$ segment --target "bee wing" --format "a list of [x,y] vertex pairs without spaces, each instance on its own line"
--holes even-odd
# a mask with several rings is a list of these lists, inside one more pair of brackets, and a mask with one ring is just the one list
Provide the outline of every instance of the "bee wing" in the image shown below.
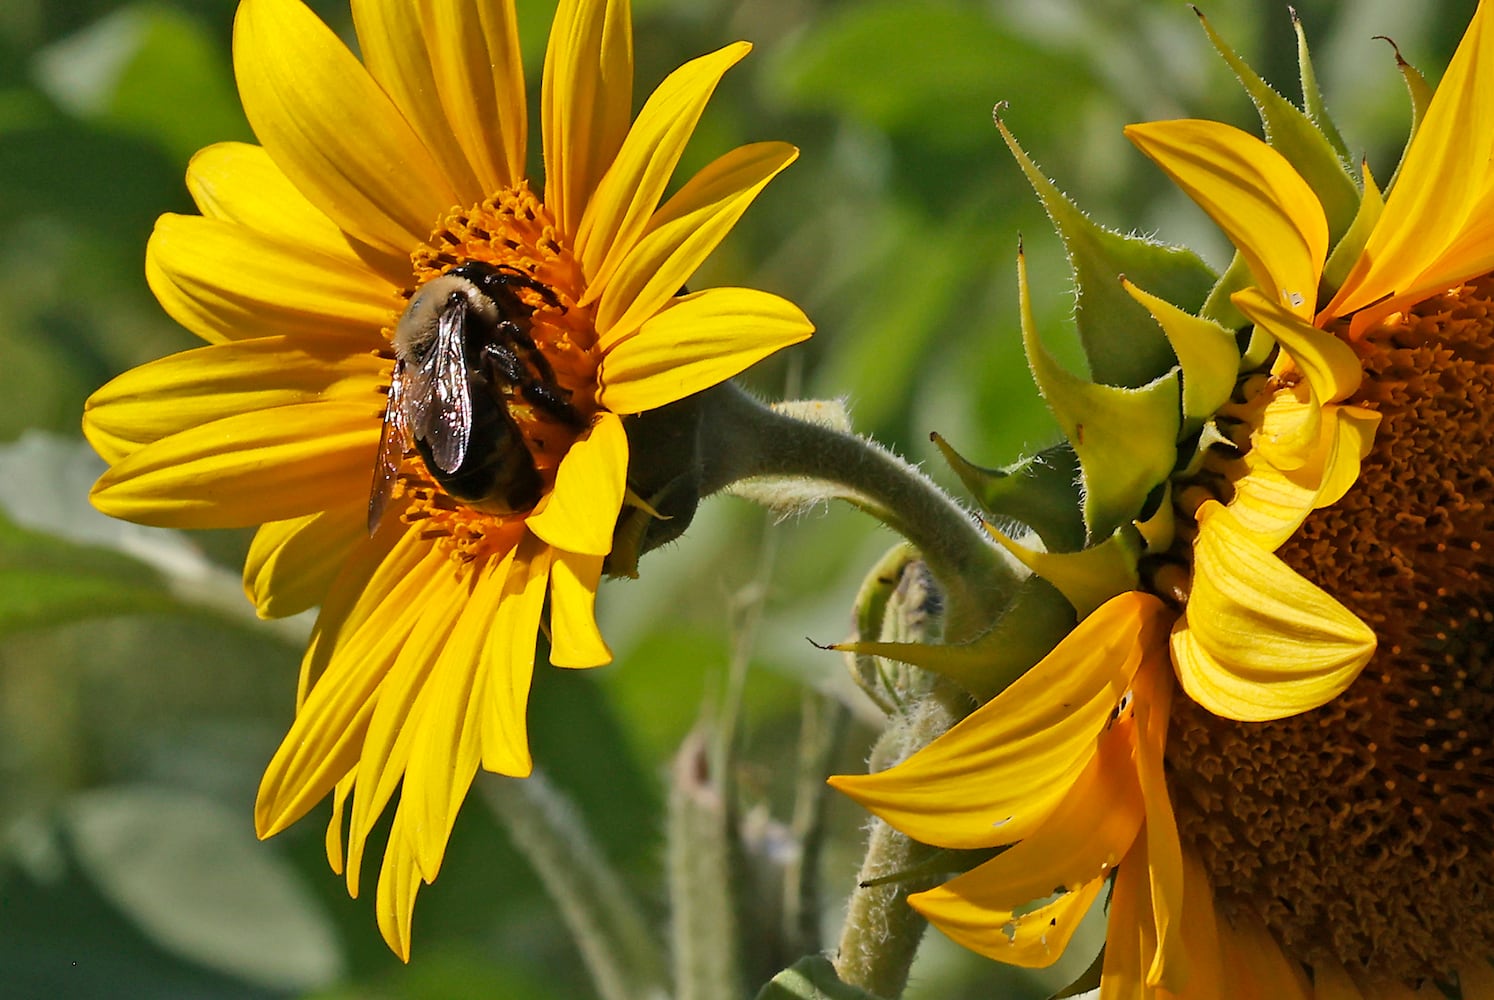
[[425,437],[436,465],[442,472],[451,473],[460,467],[467,453],[473,420],[472,405],[465,353],[467,304],[463,301],[445,310],[439,318],[437,342],[427,363],[431,370],[427,372],[429,393],[420,394],[430,401],[428,411],[424,416]]
[[394,366],[379,443],[368,506],[368,533],[374,534],[392,495],[393,485],[408,442],[408,432],[403,399],[405,392],[404,361],[397,360]]

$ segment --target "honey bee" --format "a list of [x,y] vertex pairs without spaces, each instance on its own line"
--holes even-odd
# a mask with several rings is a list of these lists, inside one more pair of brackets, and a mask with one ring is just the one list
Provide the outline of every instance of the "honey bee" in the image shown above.
[[542,479],[510,405],[519,401],[578,432],[587,424],[531,335],[531,318],[538,308],[519,296],[520,289],[531,291],[552,308],[562,308],[552,289],[514,267],[470,261],[433,278],[417,291],[395,327],[392,344],[396,356],[376,460],[368,509],[368,528],[371,535],[384,514],[403,455],[412,445],[444,492],[469,506],[500,515],[529,509],[541,498]]

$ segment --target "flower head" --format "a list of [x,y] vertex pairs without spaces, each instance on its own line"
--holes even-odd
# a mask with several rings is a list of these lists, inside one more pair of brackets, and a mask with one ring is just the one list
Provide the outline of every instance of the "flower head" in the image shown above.
[[[524,712],[546,600],[552,664],[588,668],[611,659],[593,618],[594,595],[627,492],[629,456],[623,417],[663,406],[722,381],[812,330],[801,311],[779,297],[743,288],[679,291],[767,182],[797,156],[782,142],[747,145],[714,160],[665,201],[666,186],[714,86],[750,47],[739,42],[689,62],[663,81],[632,122],[632,30],[627,0],[562,0],[545,57],[542,99],[543,185],[528,176],[525,84],[512,0],[419,6],[399,0],[353,0],[361,62],[298,0],[243,0],[235,22],[234,63],[245,111],[261,145],[219,144],[198,153],[186,177],[201,215],[161,217],[147,250],[147,279],[165,310],[209,344],[119,376],[89,400],[84,432],[111,467],[94,489],[94,504],[117,517],[180,528],[260,525],[245,567],[245,589],[264,617],[322,607],[302,668],[295,721],[264,776],[255,816],[262,837],[284,829],[331,793],[328,857],[356,895],[365,843],[375,821],[399,792],[378,887],[378,922],[392,949],[407,958],[414,894],[437,874],[457,810],[478,768],[520,777],[530,771]],[[421,367],[435,343],[452,352],[441,369]],[[430,343],[400,332],[421,321],[431,325]]]
[[[1239,255],[1198,316],[1126,283],[1173,347],[1180,368],[1132,388],[1062,381],[1029,342],[1034,371],[1059,419],[1108,408],[1140,414],[1107,439],[1104,425],[1068,423],[1084,481],[1085,545],[1071,553],[1006,543],[1067,598],[1081,620],[1043,659],[931,746],[882,774],[832,779],[840,788],[909,835],[941,847],[1010,847],[995,858],[910,901],[956,940],[990,957],[1030,967],[1054,961],[1089,904],[1110,884],[1101,996],[1366,998],[1392,995],[1494,997],[1494,841],[1491,837],[1494,729],[1494,568],[1488,555],[1494,535],[1494,272],[1493,196],[1494,14],[1482,4],[1410,144],[1387,199],[1367,172],[1349,200],[1335,133],[1279,99],[1224,49],[1263,113],[1274,146],[1216,122],[1178,121],[1132,126],[1127,133],[1226,231]],[[1176,407],[1171,426],[1148,392]],[[1151,435],[1150,443],[1125,445],[1124,433]],[[1147,458],[1165,443],[1173,460]]]

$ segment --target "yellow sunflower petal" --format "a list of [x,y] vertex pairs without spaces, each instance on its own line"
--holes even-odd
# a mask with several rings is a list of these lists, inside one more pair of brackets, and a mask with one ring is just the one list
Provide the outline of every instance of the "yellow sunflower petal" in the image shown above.
[[599,183],[581,219],[576,237],[576,252],[589,283],[580,305],[590,304],[648,224],[705,107],[723,75],[752,49],[749,43],[738,42],[686,63],[668,76],[650,96],[632,126],[615,159]]
[[381,868],[377,889],[375,909],[381,935],[390,949],[404,962],[409,962],[414,905],[421,883],[420,874],[405,832],[406,822],[402,810],[398,810],[392,825]]
[[1362,367],[1352,348],[1341,339],[1304,321],[1288,310],[1267,298],[1259,289],[1251,288],[1233,294],[1230,299],[1251,322],[1275,338],[1309,382],[1317,402],[1321,404],[1341,401],[1357,389],[1363,378]]
[[377,608],[379,598],[415,570],[426,553],[428,545],[419,542],[419,534],[392,517],[381,524],[374,535],[361,541],[344,560],[322,603],[300,668],[295,705],[299,712],[311,689],[324,673],[343,638],[353,634]]
[[298,0],[246,0],[239,8],[234,31],[233,60],[244,111],[258,139],[291,182],[342,228],[363,241],[388,252],[405,253],[423,242],[442,215],[458,202],[457,194],[418,136],[378,84],[328,27]]
[[1185,943],[1183,855],[1163,765],[1171,695],[1170,676],[1164,670],[1143,670],[1138,673],[1134,693],[1136,731],[1134,764],[1145,807],[1145,835],[1149,889],[1157,946],[1146,976],[1148,984],[1177,992],[1190,976],[1189,952]]
[[[1469,124],[1486,122],[1494,109],[1494,15],[1480,3],[1413,139],[1385,206],[1380,224],[1375,227],[1358,262],[1323,315],[1331,317],[1347,315],[1380,299],[1406,292],[1416,286],[1427,263],[1442,258],[1444,250],[1457,242],[1468,226],[1485,221],[1474,214],[1494,183],[1489,164],[1494,156],[1494,130]],[[1463,278],[1479,272],[1467,271]]]
[[297,614],[321,603],[336,577],[344,560],[358,544],[366,539],[366,505],[361,499],[353,504],[295,519],[265,523],[257,532],[246,555],[243,576],[245,593],[255,605],[259,617],[269,619]]
[[438,4],[426,13],[427,30],[432,33],[436,81],[449,124],[478,178],[480,190],[490,193],[515,184],[525,177],[528,125],[524,70],[514,3]]
[[831,777],[830,784],[911,837],[936,846],[959,848],[990,847],[1026,839],[1060,805],[1097,751],[1097,740],[1145,659],[1165,663],[1164,632],[1171,613],[1159,600],[1138,592],[1116,597],[1085,619],[1046,657],[1013,684],[925,748],[894,768],[868,775]]
[[273,337],[219,344],[175,354],[127,371],[96,391],[85,404],[83,423],[85,432],[108,460],[115,461],[154,441],[222,418],[284,406],[326,401],[362,402],[369,411],[375,406],[380,386],[388,383],[388,365],[358,340],[335,336]]
[[1219,925],[1224,980],[1233,984],[1240,1000],[1318,1000],[1300,965],[1286,958],[1277,942],[1255,916],[1247,911],[1233,914],[1230,922]]
[[346,802],[354,787],[355,775],[349,774],[337,783],[333,792],[331,814],[324,840],[325,849],[330,867],[335,874],[341,874],[343,870],[342,830],[344,823]]
[[1136,1000],[1154,995],[1145,984],[1144,971],[1151,963],[1155,950],[1155,936],[1149,891],[1145,838],[1138,838],[1132,850],[1122,862],[1115,876],[1108,904],[1108,916],[1100,990],[1100,1000]]
[[1019,915],[1010,910],[994,909],[985,898],[987,891],[1001,889],[983,865],[936,888],[909,896],[907,903],[958,944],[993,959],[1025,968],[1046,968],[1061,956],[1072,936],[1105,884],[1105,878],[1096,878],[1070,891],[1059,894],[1055,900]]
[[[447,570],[445,555],[416,540],[414,531],[399,549],[421,551],[422,557],[415,568],[389,586],[387,577],[373,580],[359,604],[357,626],[338,637],[325,673],[316,682],[263,775],[256,803],[256,828],[261,838],[275,834],[301,817],[356,765],[381,685],[425,610],[423,598],[434,577]],[[395,564],[405,561],[397,555],[388,562]]]
[[1185,616],[1178,622],[1172,637],[1173,659],[1180,681],[1190,697],[1211,713],[1239,721],[1263,721],[1299,714],[1324,704],[1346,689],[1375,650],[1375,634],[1348,609],[1249,538],[1229,510],[1210,500],[1199,512],[1201,524],[1194,550],[1194,579]]
[[[1185,889],[1180,901],[1181,907],[1176,913],[1176,940],[1172,947],[1178,953],[1168,957],[1163,981],[1172,984],[1168,989],[1182,1000],[1208,1000],[1228,996],[1235,1000],[1247,1000],[1236,987],[1236,982],[1226,977],[1223,962],[1218,915],[1212,890],[1201,862],[1191,851],[1180,858],[1180,888]],[[1159,959],[1169,949],[1159,948]],[[1186,959],[1186,967],[1178,960],[1180,956]],[[1227,991],[1223,985],[1227,982],[1231,985]]]
[[1181,120],[1129,125],[1124,133],[1174,180],[1224,231],[1245,258],[1257,284],[1298,317],[1310,318],[1316,310],[1318,286],[1327,251],[1328,229],[1323,210],[1314,193],[1283,156],[1257,138],[1223,123],[1200,120]]
[[1313,964],[1313,1000],[1379,1000],[1379,998],[1366,997],[1341,964],[1331,959],[1320,959]]
[[527,741],[527,703],[533,668],[540,617],[553,555],[550,547],[534,536],[526,535],[516,551],[482,655],[481,672],[481,766],[486,770],[514,777],[527,777],[533,767]]
[[546,182],[544,200],[565,236],[573,239],[592,193],[618,153],[628,130],[632,108],[633,60],[631,14],[629,0],[562,0],[555,14],[545,60],[541,97],[542,131]]
[[[1103,880],[1129,851],[1143,822],[1144,804],[1131,756],[1135,733],[1129,715],[1113,724],[1101,737],[1099,749],[1058,806],[1036,831],[992,860],[934,890],[910,896],[909,903],[961,943],[971,946],[961,934],[983,940],[979,952],[1009,963],[1016,960],[992,950],[1013,944],[1006,932],[1015,912],[1059,889],[1076,891]],[[1056,949],[1033,957],[1048,965],[1062,952],[1062,943],[1047,942]],[[946,920],[959,927],[959,933],[945,926]]]
[[[454,204],[473,205],[492,192],[481,185],[449,122],[436,76],[436,67],[444,61],[453,40],[435,37],[431,7],[402,0],[352,0],[351,9],[360,55],[370,75],[388,95],[428,151],[457,196]],[[512,8],[511,3],[493,6]]]
[[146,278],[163,309],[177,322],[209,342],[283,335],[318,337],[339,336],[361,338],[371,347],[381,344],[380,329],[394,318],[396,287],[365,266],[347,258],[322,255],[304,245],[274,238],[237,224],[195,216],[162,215],[147,245]]
[[426,882],[436,878],[457,813],[480,764],[484,707],[480,696],[486,680],[483,663],[484,648],[496,623],[507,577],[515,561],[512,554],[473,582],[464,596],[449,641],[443,648],[421,699],[430,703],[424,706],[402,792],[402,808],[410,810],[415,858]]
[[351,813],[346,877],[350,893],[356,896],[366,841],[373,827],[397,787],[405,780],[400,809],[408,813],[409,786],[408,771],[416,765],[412,748],[426,724],[432,690],[442,681],[434,675],[437,662],[444,654],[469,594],[452,573],[436,573],[427,578],[427,591],[422,596],[423,611],[378,687],[376,699],[359,752],[356,789]]
[[289,519],[345,504],[350,496],[364,495],[370,481],[380,428],[366,403],[329,402],[283,406],[271,410],[239,414],[186,430],[145,446],[107,470],[90,495],[96,508],[111,516],[151,525],[186,528],[253,526],[268,521]]
[[583,555],[559,550],[551,571],[551,644],[550,661],[553,666],[569,668],[589,668],[610,663],[613,655],[596,627],[594,605],[604,557]]
[[1494,967],[1487,959],[1479,957],[1469,957],[1465,965],[1461,966],[1458,971],[1459,984],[1464,1000],[1494,1000]]
[[589,430],[570,447],[560,464],[553,489],[539,512],[527,518],[526,525],[535,535],[558,549],[585,555],[604,556],[611,550],[613,532],[625,493],[628,462],[628,444],[621,420],[616,414],[602,412]]
[[609,411],[627,414],[657,408],[729,379],[779,349],[810,337],[814,326],[797,306],[775,295],[747,288],[714,288],[678,298],[642,324],[636,334],[607,349],[599,374],[599,400]]
[[741,147],[715,160],[688,181],[650,220],[647,230],[619,264],[597,305],[596,327],[604,354],[619,339],[632,334],[672,298],[716,247],[767,183],[798,156],[798,150],[784,143],[766,142]]

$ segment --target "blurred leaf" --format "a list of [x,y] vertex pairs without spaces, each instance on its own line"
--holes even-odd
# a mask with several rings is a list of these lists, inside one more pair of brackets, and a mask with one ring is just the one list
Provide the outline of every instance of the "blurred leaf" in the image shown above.
[[78,796],[68,805],[65,820],[81,864],[99,886],[149,937],[168,950],[207,966],[271,988],[303,989],[329,983],[341,974],[343,964],[328,920],[277,855],[254,840],[246,818],[206,798],[144,786],[101,789]]
[[[35,61],[40,86],[62,106],[84,120],[110,125],[154,139],[178,162],[185,162],[198,148],[219,140],[252,138],[237,99],[222,48],[202,22],[170,8],[137,3],[119,10],[43,50]],[[225,41],[227,26],[221,26]]]
[[805,957],[778,975],[757,994],[756,1000],[876,1000],[871,994],[842,982],[829,959],[819,955]]
[[0,628],[34,625],[134,611],[173,610],[212,614],[236,623],[248,623],[300,643],[308,628],[303,616],[259,624],[243,594],[238,575],[211,563],[194,543],[179,532],[117,521],[95,510],[88,502],[89,488],[106,467],[83,441],[31,430],[13,444],[0,446],[0,615]]
[[1082,89],[1072,83],[1088,76],[1085,64],[1076,59],[1064,71],[1062,56],[1044,52],[1004,30],[981,6],[946,3],[909,4],[892,0],[842,6],[810,31],[779,70],[782,95],[801,106],[827,110],[894,133],[916,136],[945,149],[987,148],[990,142],[989,121],[991,107],[1023,82],[1062,73],[1068,85],[1048,93],[1051,114],[1064,117],[1066,105],[1076,105]]

